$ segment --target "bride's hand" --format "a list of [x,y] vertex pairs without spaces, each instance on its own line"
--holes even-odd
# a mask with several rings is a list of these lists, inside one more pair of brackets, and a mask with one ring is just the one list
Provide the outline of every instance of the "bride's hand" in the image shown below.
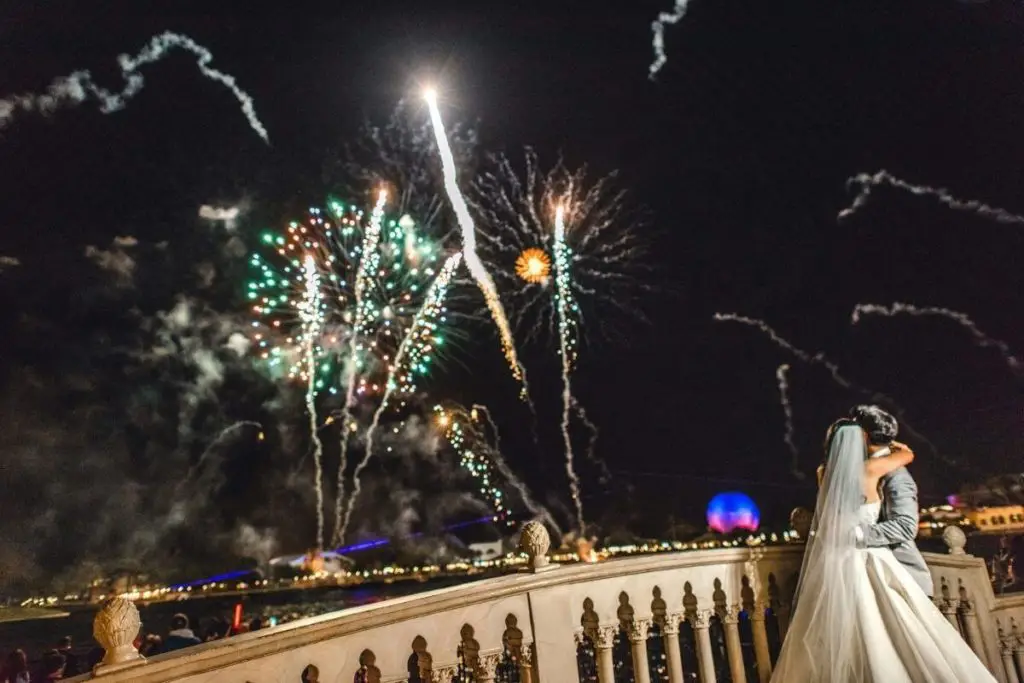
[[912,451],[909,446],[901,442],[896,441],[892,441],[890,445],[891,450],[894,451],[900,450],[907,451]]

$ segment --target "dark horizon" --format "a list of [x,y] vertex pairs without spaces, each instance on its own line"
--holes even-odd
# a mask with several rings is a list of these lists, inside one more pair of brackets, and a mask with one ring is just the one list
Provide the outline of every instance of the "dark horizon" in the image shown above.
[[[85,68],[111,90],[122,87],[115,60],[167,29],[188,35],[213,53],[212,67],[234,76],[270,132],[269,146],[252,131],[228,90],[201,77],[191,56],[181,54],[143,68],[145,89],[122,111],[102,116],[90,102],[43,117],[22,115],[1,131],[0,253],[22,262],[0,273],[6,334],[3,349],[5,449],[17,463],[3,483],[22,492],[1,503],[7,520],[30,520],[38,535],[5,529],[0,557],[29,554],[51,567],[79,546],[66,541],[84,508],[56,504],[81,481],[101,483],[104,471],[156,468],[114,456],[125,443],[154,459],[183,450],[172,427],[158,424],[160,399],[129,405],[118,395],[149,375],[127,373],[129,355],[102,352],[137,335],[120,308],[130,301],[154,321],[191,279],[189,258],[216,247],[218,237],[196,215],[200,205],[247,203],[240,230],[246,241],[332,191],[328,169],[365,119],[382,124],[403,98],[414,108],[424,82],[437,82],[446,121],[476,125],[480,151],[518,155],[529,144],[549,166],[561,151],[570,166],[588,165],[596,176],[616,170],[634,205],[646,207],[651,289],[640,301],[646,324],[606,310],[607,321],[626,341],[585,346],[573,379],[575,393],[600,431],[597,451],[615,477],[607,487],[577,445],[588,518],[616,518],[645,533],[672,516],[702,525],[705,504],[717,491],[744,490],[759,504],[765,526],[780,527],[793,506],[810,504],[824,429],[866,396],[835,385],[825,368],[803,364],[753,328],[712,320],[716,311],[760,318],[802,350],[825,353],[853,382],[892,397],[939,452],[910,435],[923,504],[938,502],[965,483],[1021,469],[1021,383],[995,349],[978,347],[966,330],[943,318],[871,317],[851,326],[854,304],[902,302],[964,311],[986,333],[1016,349],[1024,347],[1019,227],[944,208],[934,200],[883,187],[851,218],[836,220],[857,194],[848,177],[885,169],[902,178],[1019,212],[1024,142],[1016,124],[1024,110],[1024,9],[1011,2],[789,2],[693,0],[686,19],[666,30],[667,63],[652,83],[650,21],[673,4],[669,0],[616,7],[573,4],[458,8],[437,6],[295,4],[270,12],[232,3],[110,4],[92,11],[70,3],[18,3],[4,10],[0,95],[41,91],[56,77]],[[470,344],[423,385],[428,403],[447,399],[488,404],[502,428],[508,463],[567,528],[572,520],[559,440],[558,362],[553,341],[522,346],[538,411],[540,447],[529,439],[528,416],[489,327],[473,324]],[[294,511],[308,530],[313,510],[298,488],[277,501],[269,467],[278,457],[266,446],[246,447],[243,463],[225,456],[229,491],[225,539],[237,525]],[[140,241],[154,265],[136,281],[138,293],[113,295],[83,251],[128,234]],[[229,373],[217,408],[238,420],[260,411],[276,394]],[[787,362],[801,480],[792,473],[775,373]],[[106,538],[86,543],[90,558],[111,542],[119,525],[144,526],[144,516],[119,520],[103,511]],[[214,291],[223,303],[241,292],[245,277],[225,267]],[[176,536],[173,556],[216,559]],[[372,534],[374,516],[363,512],[360,528]],[[153,482],[129,489],[143,502]],[[165,240],[170,256],[157,258],[153,246]],[[266,501],[263,511],[248,510],[253,498]],[[430,493],[411,498],[430,507]]]

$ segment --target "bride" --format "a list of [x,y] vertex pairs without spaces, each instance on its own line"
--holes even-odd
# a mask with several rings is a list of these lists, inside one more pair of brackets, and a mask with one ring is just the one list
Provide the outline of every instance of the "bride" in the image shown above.
[[826,445],[827,460],[819,474],[820,486],[813,525],[806,547],[793,617],[771,680],[775,683],[988,683],[996,680],[888,548],[858,548],[855,532],[858,525],[875,523],[880,513],[879,481],[887,474],[911,462],[914,454],[903,445],[894,443],[891,454],[870,458],[866,433],[854,421],[843,419],[832,425]]

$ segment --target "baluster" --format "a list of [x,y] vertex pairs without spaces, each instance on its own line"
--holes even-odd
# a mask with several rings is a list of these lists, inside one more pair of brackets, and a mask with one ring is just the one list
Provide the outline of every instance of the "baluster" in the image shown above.
[[760,600],[756,600],[750,613],[754,647],[759,683],[769,683],[772,671],[771,659],[766,624],[766,604]]
[[697,650],[701,683],[717,683],[715,671],[713,654],[709,631],[712,612],[706,609],[696,611],[691,620],[697,642]]
[[589,635],[597,651],[598,683],[614,683],[614,668],[613,647],[615,638],[619,630],[619,625],[603,625],[592,631]]
[[684,683],[679,637],[681,620],[686,617],[678,612],[666,616],[662,629],[664,648],[668,664],[669,683]]
[[937,599],[940,611],[944,614],[949,623],[953,626],[957,633],[963,635],[957,614],[959,605],[958,599],[947,595]]
[[988,662],[987,654],[985,651],[984,644],[979,626],[977,612],[973,602],[969,597],[962,580],[959,580],[959,588],[960,606],[962,610],[967,640],[972,649],[977,655],[982,662]]
[[1014,650],[1014,638],[1006,634],[1001,623],[996,619],[998,640],[999,642],[1001,659],[1006,676],[1007,683],[1019,683],[1019,680],[1013,656]]
[[647,648],[647,637],[652,621],[648,619],[635,619],[628,623],[628,636],[630,641],[635,683],[650,683],[650,678]]
[[[1024,642],[1017,623],[1015,619],[1011,617],[1011,645],[1013,649],[1016,666],[1018,671],[1024,675]],[[1017,683],[1016,678],[1011,682],[1008,677],[1008,683]]]
[[742,648],[738,626],[740,609],[738,605],[726,606],[720,613],[720,618],[724,626],[727,655],[732,683],[746,683],[746,674],[742,652]]

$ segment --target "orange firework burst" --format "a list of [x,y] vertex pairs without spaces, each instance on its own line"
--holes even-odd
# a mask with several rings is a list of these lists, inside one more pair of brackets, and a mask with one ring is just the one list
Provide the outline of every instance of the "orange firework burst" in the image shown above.
[[517,275],[524,280],[532,284],[537,284],[543,282],[548,278],[551,264],[549,256],[542,250],[538,248],[528,248],[521,253],[517,258],[515,266]]

